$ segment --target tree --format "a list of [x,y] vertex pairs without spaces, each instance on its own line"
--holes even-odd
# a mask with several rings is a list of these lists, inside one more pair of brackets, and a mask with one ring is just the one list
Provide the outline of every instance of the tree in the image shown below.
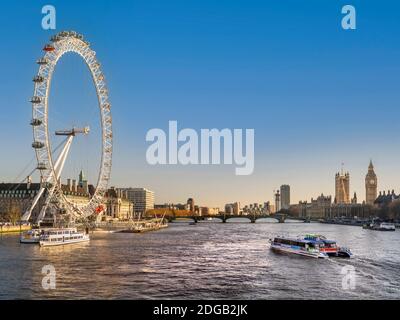
[[12,202],[11,201],[8,207],[7,217],[10,223],[11,222],[14,226],[20,220],[21,214],[21,209],[19,206]]

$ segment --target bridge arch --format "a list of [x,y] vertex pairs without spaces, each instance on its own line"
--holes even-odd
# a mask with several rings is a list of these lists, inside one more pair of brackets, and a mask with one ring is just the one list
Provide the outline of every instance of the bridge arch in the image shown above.
[[[248,216],[230,216],[228,217],[227,217],[225,221],[228,222],[228,221],[232,221],[240,219],[247,220],[249,222],[253,222],[254,219],[252,217]],[[236,221],[239,222],[245,222],[243,221]]]
[[256,223],[279,223],[279,219],[275,217],[261,217],[256,219]]

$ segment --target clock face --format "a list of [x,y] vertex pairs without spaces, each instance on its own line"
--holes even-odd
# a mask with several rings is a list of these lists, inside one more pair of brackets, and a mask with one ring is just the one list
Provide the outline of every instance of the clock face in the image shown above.
[[375,184],[375,180],[371,179],[370,182],[371,185],[374,185]]

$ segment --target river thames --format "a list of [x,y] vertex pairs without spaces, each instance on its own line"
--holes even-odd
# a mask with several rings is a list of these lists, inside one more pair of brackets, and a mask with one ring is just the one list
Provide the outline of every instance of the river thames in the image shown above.
[[[192,226],[187,223],[172,223],[169,228],[145,234],[103,233],[91,234],[91,242],[60,247],[42,248],[36,245],[21,245],[18,241],[18,235],[2,235],[0,242],[0,299],[215,299],[400,299],[400,232],[384,232],[365,230],[360,227],[309,223],[271,223],[258,221],[254,224],[244,222],[202,222]],[[323,234],[328,238],[337,240],[340,245],[350,247],[354,255],[354,259],[315,259],[275,253],[270,250],[268,240],[277,235],[295,236],[313,232]],[[46,265],[54,265],[56,272],[56,290],[46,290],[42,289],[42,268]],[[353,266],[355,271],[355,288],[343,287],[342,269],[346,266]]]

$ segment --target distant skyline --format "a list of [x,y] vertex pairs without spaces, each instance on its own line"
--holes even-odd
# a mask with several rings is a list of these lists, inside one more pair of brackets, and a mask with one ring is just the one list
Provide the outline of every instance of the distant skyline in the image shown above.
[[[239,201],[243,204],[273,201],[273,192],[283,184],[290,185],[292,203],[317,197],[322,194],[335,196],[334,176],[343,161],[345,170],[350,172],[350,193],[356,192],[359,203],[365,199],[364,179],[371,158],[378,178],[378,190],[394,190],[400,193],[399,150],[396,145],[399,128],[400,74],[400,22],[398,18],[400,3],[393,1],[350,1],[357,11],[357,29],[344,31],[341,27],[341,9],[348,1],[252,1],[107,1],[85,2],[74,0],[66,2],[50,1],[57,9],[57,30],[41,30],[41,9],[45,2],[16,0],[3,3],[0,24],[3,45],[0,55],[3,77],[0,106],[2,111],[0,173],[0,182],[14,181],[29,161],[33,160],[30,98],[33,91],[32,77],[38,72],[35,60],[41,56],[43,46],[53,34],[62,30],[75,30],[83,34],[96,52],[108,82],[113,115],[114,149],[111,187],[145,187],[155,192],[156,203],[183,202],[192,197],[197,203],[213,207]],[[233,166],[177,165],[150,166],[146,161],[146,133],[153,128],[167,129],[169,120],[176,120],[181,128],[255,129],[255,169],[251,176],[235,176]],[[57,65],[51,89],[50,106],[50,130],[90,125],[91,135],[75,141],[62,179],[77,176],[82,168],[90,181],[96,180],[99,157],[99,128],[95,93],[87,69],[77,56],[67,55]]]

